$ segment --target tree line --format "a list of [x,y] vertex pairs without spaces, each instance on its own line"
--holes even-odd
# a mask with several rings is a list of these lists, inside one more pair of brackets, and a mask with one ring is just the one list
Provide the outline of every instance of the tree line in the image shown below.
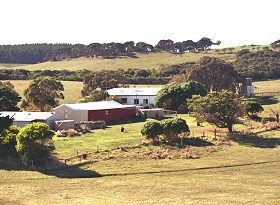
[[[244,49],[236,53],[236,59],[234,63],[236,70],[241,76],[247,77],[249,76],[256,80],[276,79],[280,79],[280,51],[278,50],[273,50],[268,47],[265,47],[261,50],[259,50],[255,52],[253,52],[248,49]],[[276,47],[278,44],[275,43]]]
[[32,64],[49,61],[59,61],[67,59],[84,57],[89,58],[95,57],[110,58],[114,58],[122,56],[128,56],[126,57],[136,58],[135,52],[142,53],[159,52],[164,51],[172,53],[176,53],[180,54],[186,51],[199,50],[205,50],[209,48],[214,44],[218,45],[222,42],[220,40],[213,44],[212,40],[206,37],[202,37],[199,41],[195,42],[191,40],[180,42],[175,42],[169,39],[167,40],[161,40],[154,46],[150,44],[144,42],[140,42],[128,41],[124,43],[110,42],[112,43],[92,43],[88,45],[78,44],[33,44],[11,45],[0,45],[0,63],[11,63],[28,64]]

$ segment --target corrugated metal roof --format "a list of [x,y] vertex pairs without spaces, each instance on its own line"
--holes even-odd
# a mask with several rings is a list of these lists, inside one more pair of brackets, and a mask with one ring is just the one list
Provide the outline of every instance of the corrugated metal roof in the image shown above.
[[53,115],[55,114],[51,112],[24,112],[2,111],[4,112],[0,112],[2,117],[9,116],[14,118],[14,121],[21,121],[30,122],[36,120],[46,120]]
[[62,106],[66,106],[74,110],[96,110],[113,109],[121,108],[136,107],[133,105],[123,105],[115,101],[99,101],[97,102],[80,103],[72,104],[65,104],[60,106],[56,108],[54,108],[54,111],[60,107]]
[[156,96],[158,92],[161,88],[113,88],[106,91],[112,96],[145,96]]

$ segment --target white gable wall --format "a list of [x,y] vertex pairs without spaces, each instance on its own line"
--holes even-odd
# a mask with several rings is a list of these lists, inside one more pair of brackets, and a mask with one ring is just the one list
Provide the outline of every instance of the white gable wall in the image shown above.
[[74,110],[69,107],[65,105],[63,105],[54,109],[55,113],[61,115],[59,116],[63,116],[61,120],[74,120],[74,122],[85,121],[89,120],[88,119],[88,111],[86,110]]

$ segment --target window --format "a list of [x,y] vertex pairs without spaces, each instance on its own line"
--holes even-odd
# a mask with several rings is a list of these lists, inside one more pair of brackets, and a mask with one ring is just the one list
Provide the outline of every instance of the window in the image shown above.
[[127,98],[121,98],[122,102],[123,103],[127,103]]
[[68,110],[64,110],[64,119],[67,120],[68,118]]
[[105,112],[106,115],[109,115],[109,111],[107,109]]
[[148,104],[148,99],[143,99],[143,104]]
[[134,104],[139,104],[139,99],[134,99]]

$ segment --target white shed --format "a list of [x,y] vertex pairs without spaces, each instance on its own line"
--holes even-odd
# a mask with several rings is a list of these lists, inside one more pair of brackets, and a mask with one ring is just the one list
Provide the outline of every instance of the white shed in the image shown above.
[[134,105],[154,105],[155,103],[155,98],[158,92],[161,88],[114,88],[107,90],[110,96],[116,96],[121,99],[123,104]]
[[56,120],[60,120],[64,117],[60,115],[53,112],[27,112],[3,111],[4,112],[0,112],[2,117],[9,116],[14,118],[13,123],[13,125],[15,125],[19,127],[23,127],[27,124],[29,124],[33,122],[43,122],[47,124],[52,130],[54,126]]

